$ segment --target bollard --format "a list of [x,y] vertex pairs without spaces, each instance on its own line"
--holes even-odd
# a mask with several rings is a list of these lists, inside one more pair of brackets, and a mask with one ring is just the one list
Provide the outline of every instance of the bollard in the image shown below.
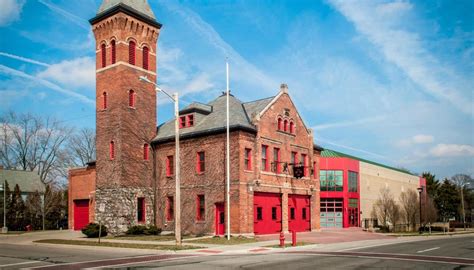
[[280,247],[283,248],[284,248],[285,245],[284,241],[285,243],[285,237],[283,231],[281,231],[280,234]]
[[296,246],[296,232],[294,229],[292,232],[292,245],[293,247]]

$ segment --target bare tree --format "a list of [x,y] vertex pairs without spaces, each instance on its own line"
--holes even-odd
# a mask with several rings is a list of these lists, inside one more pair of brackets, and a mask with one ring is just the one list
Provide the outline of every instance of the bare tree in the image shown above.
[[396,226],[400,219],[401,215],[401,211],[400,207],[392,197],[391,200],[388,201],[388,219],[392,225],[394,230],[395,230]]
[[431,196],[428,196],[424,210],[425,212],[425,222],[427,222],[429,227],[429,231],[431,234],[431,225],[432,223],[437,221],[438,217],[437,209],[433,199]]
[[13,111],[0,117],[0,122],[2,123],[0,144],[0,163],[7,168],[14,168],[27,171],[36,171],[40,177],[43,184],[49,184],[56,180],[59,175],[62,175],[61,170],[64,170],[64,160],[60,157],[64,154],[66,141],[73,129],[61,125],[59,122],[49,118],[43,118],[29,114],[16,115]]
[[416,228],[416,223],[418,218],[419,210],[418,195],[414,190],[410,189],[400,194],[400,198],[402,217],[406,223],[410,226],[411,230],[415,230]]
[[71,165],[76,166],[86,166],[88,162],[96,160],[96,135],[94,129],[87,128],[83,128],[76,133],[72,134],[68,142],[69,148],[69,152],[71,160]]
[[380,191],[379,197],[374,204],[372,212],[374,216],[374,218],[377,218],[381,223],[383,227],[388,229],[390,220],[390,213],[392,209],[394,202],[394,200],[389,188],[382,188]]
[[451,182],[453,183],[459,188],[461,197],[461,212],[464,229],[465,230],[466,230],[465,217],[465,209],[464,204],[465,206],[464,197],[464,190],[473,180],[469,175],[463,174],[456,174],[451,178]]

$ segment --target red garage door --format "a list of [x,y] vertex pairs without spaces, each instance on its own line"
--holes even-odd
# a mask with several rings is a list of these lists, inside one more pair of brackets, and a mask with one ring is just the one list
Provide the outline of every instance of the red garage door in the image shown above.
[[310,196],[300,195],[288,195],[288,214],[289,230],[299,232],[306,231],[310,231]]
[[90,200],[87,199],[83,200],[74,200],[74,230],[80,230],[84,227],[89,223],[89,201]]
[[259,193],[255,192],[254,195],[254,234],[263,234],[280,233],[282,224],[281,207],[281,195],[274,193]]

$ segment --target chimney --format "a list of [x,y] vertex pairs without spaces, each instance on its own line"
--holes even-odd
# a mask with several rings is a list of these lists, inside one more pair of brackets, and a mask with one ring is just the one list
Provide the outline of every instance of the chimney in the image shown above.
[[280,91],[284,93],[288,93],[288,85],[286,83],[282,83],[280,86]]

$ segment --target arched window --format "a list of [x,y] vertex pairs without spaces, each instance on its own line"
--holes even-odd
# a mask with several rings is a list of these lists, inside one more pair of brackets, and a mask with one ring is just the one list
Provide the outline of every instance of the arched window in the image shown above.
[[129,107],[135,107],[135,94],[134,90],[130,90],[129,93]]
[[110,160],[113,160],[115,158],[115,154],[114,141],[111,141],[109,146],[109,150]]
[[129,63],[133,65],[135,65],[135,49],[136,45],[134,41],[130,41],[129,44]]
[[103,109],[107,109],[107,104],[108,106],[107,101],[107,93],[105,92],[103,92],[102,97],[102,107]]
[[288,121],[286,120],[284,120],[284,125],[283,129],[286,133],[288,130]]
[[116,61],[116,44],[115,40],[112,40],[111,43],[111,62],[113,65]]
[[281,130],[282,128],[282,119],[280,118],[278,118],[278,130]]
[[289,127],[289,131],[290,133],[294,133],[294,124],[291,120]]
[[149,146],[146,142],[143,147],[143,159],[145,160],[149,160]]
[[148,70],[149,62],[149,51],[148,47],[143,47],[143,69]]
[[103,44],[101,46],[101,57],[102,67],[105,67],[106,65],[106,46],[107,45]]

